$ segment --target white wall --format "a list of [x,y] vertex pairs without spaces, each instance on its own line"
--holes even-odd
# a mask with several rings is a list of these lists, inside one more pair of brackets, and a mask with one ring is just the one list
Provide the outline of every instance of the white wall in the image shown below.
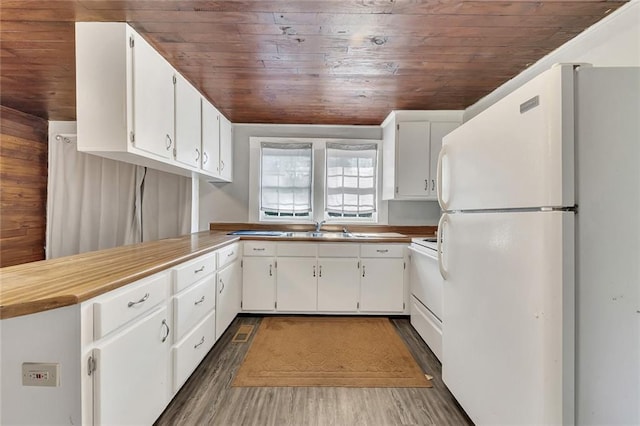
[[[1,377],[0,424],[7,425],[82,425],[81,410],[81,369],[80,304],[28,315],[2,320],[0,324],[2,333],[1,362]],[[24,362],[59,363],[59,387],[45,387],[23,386],[21,369]]]
[[465,110],[464,118],[465,122],[472,118],[543,71],[549,68],[556,63],[589,63],[595,66],[640,66],[640,0],[633,0],[628,4],[623,6],[560,47],[541,59],[530,67],[492,92]]
[[[201,182],[200,187],[200,210],[199,214],[200,230],[207,230],[210,222],[249,222],[249,195],[250,189],[249,174],[249,140],[251,136],[274,137],[331,138],[373,139],[381,140],[382,132],[380,126],[346,126],[304,125],[234,124],[233,150],[234,172],[232,183],[222,184],[212,184]],[[440,210],[437,202],[389,202],[388,223],[397,225],[410,224],[433,225],[437,224],[440,214]]]

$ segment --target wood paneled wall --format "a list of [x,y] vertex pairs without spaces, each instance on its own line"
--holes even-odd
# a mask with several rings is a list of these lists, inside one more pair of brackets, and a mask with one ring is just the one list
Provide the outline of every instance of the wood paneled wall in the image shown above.
[[8,108],[0,105],[0,267],[30,262],[45,259],[46,197],[47,191],[48,137],[48,122],[44,119]]

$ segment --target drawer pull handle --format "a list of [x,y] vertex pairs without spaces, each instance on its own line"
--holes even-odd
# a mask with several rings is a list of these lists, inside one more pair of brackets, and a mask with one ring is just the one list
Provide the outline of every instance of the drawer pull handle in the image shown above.
[[149,297],[149,293],[145,293],[145,294],[142,298],[135,302],[128,302],[128,307],[132,307],[136,305],[140,304],[146,301]]
[[220,279],[221,287],[220,292],[219,290],[220,295],[224,289],[225,285],[222,279]]
[[253,251],[263,251],[266,249],[264,248],[253,248]]
[[365,277],[365,266],[363,263],[362,268],[362,277]]
[[236,253],[233,251],[229,253],[228,253],[227,257],[230,257],[234,255]]
[[166,334],[162,339],[161,341],[164,343],[167,339],[170,333],[170,329],[165,319],[162,320],[162,324],[165,328],[166,326]]
[[198,349],[204,342],[205,340],[204,336],[203,336],[200,341],[200,342],[194,345],[194,349]]
[[390,250],[386,249],[377,249],[376,251],[379,253],[386,253]]
[[200,299],[194,302],[194,305],[198,305],[204,302],[205,298],[204,294]]
[[203,272],[205,268],[204,264],[203,266],[198,269],[194,270],[194,274],[195,272],[196,274],[200,272]]

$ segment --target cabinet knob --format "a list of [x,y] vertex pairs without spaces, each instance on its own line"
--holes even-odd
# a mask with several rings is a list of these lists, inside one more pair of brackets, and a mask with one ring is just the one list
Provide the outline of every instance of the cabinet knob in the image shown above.
[[427,191],[428,191],[428,179],[425,179],[424,182],[425,182],[425,186],[424,190]]
[[208,155],[206,151],[203,151],[202,156],[203,154],[203,164],[206,164],[208,161]]
[[221,287],[220,291],[218,292],[221,294],[223,292],[225,285],[222,279],[220,279]]
[[432,185],[431,190],[434,191],[435,191],[435,179],[432,179]]
[[165,143],[166,145],[166,149],[168,152],[171,148],[172,144],[172,140],[169,134],[166,134],[166,139]]
[[196,156],[195,160],[196,162],[199,161],[200,157],[200,153],[199,149],[196,148]]

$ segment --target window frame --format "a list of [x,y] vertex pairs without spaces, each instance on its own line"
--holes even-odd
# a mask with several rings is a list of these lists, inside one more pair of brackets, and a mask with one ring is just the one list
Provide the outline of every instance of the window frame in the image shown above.
[[[347,225],[352,224],[386,224],[388,219],[388,202],[382,199],[382,140],[374,139],[333,138],[283,137],[271,137],[249,136],[249,168],[248,219],[249,223],[284,223],[311,224],[322,221],[333,224]],[[260,147],[262,142],[277,143],[312,143],[312,211],[310,217],[278,216],[265,217],[260,210],[261,184],[261,151]],[[370,144],[375,143],[377,147],[376,164],[376,211],[372,218],[359,218],[327,217],[325,205],[326,189],[326,146],[328,142],[352,144],[357,143]]]

